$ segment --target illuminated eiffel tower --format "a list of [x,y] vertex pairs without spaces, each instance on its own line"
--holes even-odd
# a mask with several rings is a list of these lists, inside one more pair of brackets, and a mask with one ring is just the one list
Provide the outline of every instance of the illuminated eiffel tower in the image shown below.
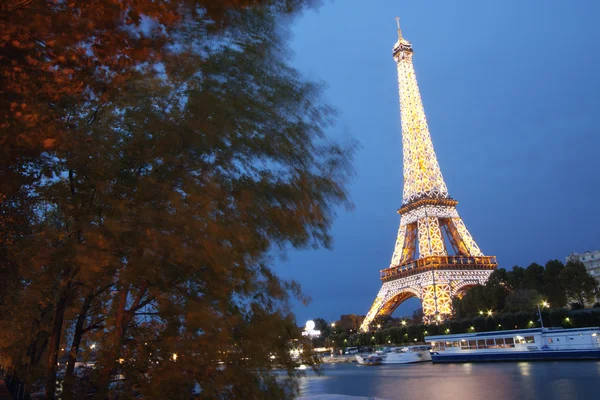
[[372,321],[378,316],[389,315],[403,302],[411,297],[418,297],[422,304],[425,324],[444,320],[452,314],[452,297],[463,295],[467,289],[476,284],[484,283],[497,265],[495,257],[483,255],[456,210],[457,201],[450,197],[435,154],[412,62],[413,52],[411,43],[403,39],[398,17],[398,40],[393,49],[393,57],[397,64],[401,113],[404,185],[402,206],[397,212],[402,216],[390,267],[379,272],[383,284],[371,308],[361,326],[361,330],[368,331]]

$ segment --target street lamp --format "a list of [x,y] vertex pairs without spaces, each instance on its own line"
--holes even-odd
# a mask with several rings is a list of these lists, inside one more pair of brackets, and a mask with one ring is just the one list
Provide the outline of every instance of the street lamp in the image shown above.
[[[540,319],[541,327],[544,328],[542,315],[541,312],[540,308],[540,304],[537,304],[538,314]],[[545,301],[543,301],[542,304],[542,306],[548,308],[549,306],[549,304]]]
[[405,320],[402,320],[401,324],[404,326],[406,326],[406,324],[407,324]]
[[492,310],[488,310],[488,314],[487,312],[488,316],[492,316],[493,315]]
[[379,325],[378,323],[377,328],[380,329],[381,327],[380,323]]

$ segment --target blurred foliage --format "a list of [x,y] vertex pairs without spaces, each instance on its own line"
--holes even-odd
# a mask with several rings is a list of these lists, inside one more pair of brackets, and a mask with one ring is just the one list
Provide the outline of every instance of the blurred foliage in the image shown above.
[[[57,364],[68,363],[61,398],[76,398],[91,390],[97,398],[192,398],[221,399],[289,399],[296,391],[297,363],[289,352],[303,342],[289,307],[290,296],[305,300],[297,283],[280,280],[271,270],[269,253],[278,249],[330,246],[329,230],[338,205],[348,205],[345,186],[350,177],[354,143],[343,145],[328,140],[326,133],[335,120],[335,112],[321,100],[322,85],[306,80],[289,65],[283,20],[301,11],[308,3],[300,0],[262,1],[63,1],[21,0],[0,6],[0,71],[2,81],[0,154],[2,174],[14,176],[14,187],[0,198],[0,251],[2,272],[11,278],[0,286],[0,362],[31,389],[34,384],[45,386],[46,398],[56,397]],[[85,372],[74,369],[76,359],[93,360],[96,368]],[[314,363],[307,342],[301,362]],[[287,374],[273,374],[273,368],[283,369]]]

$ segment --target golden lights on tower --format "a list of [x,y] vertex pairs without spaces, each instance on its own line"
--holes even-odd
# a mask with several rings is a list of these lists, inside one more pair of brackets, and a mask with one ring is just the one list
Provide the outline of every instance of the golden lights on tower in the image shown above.
[[[495,257],[484,256],[464,224],[456,209],[457,201],[450,197],[437,160],[428,126],[412,60],[413,54],[412,45],[403,36],[397,17],[398,39],[391,52],[397,65],[401,118],[404,181],[402,207],[398,210],[401,219],[390,267],[381,271],[382,287],[361,326],[361,330],[367,330],[371,321],[379,315],[392,312],[403,301],[412,295],[421,299],[425,322],[438,322],[452,314],[452,296],[461,297],[468,286],[484,282],[497,265]],[[448,242],[454,255],[449,254]]]

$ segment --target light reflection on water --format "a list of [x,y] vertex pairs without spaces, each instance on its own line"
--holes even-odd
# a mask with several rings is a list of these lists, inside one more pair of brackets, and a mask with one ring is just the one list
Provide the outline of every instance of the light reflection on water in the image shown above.
[[597,382],[600,375],[600,362],[522,362],[516,363],[460,364],[434,364],[428,363],[408,365],[386,365],[367,367],[350,364],[324,365],[323,370],[324,375],[319,377],[310,371],[300,382],[302,396],[325,394],[338,394],[386,399],[420,400],[425,399],[497,400],[514,399],[545,399],[588,400],[598,398]]

